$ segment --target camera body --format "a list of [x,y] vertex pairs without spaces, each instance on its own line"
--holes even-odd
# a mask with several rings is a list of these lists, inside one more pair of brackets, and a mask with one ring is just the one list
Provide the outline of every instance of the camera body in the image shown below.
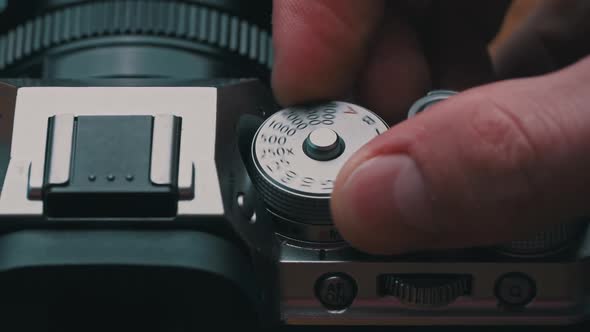
[[[330,195],[338,170],[355,151],[388,128],[373,112],[349,103],[334,102],[283,109],[277,106],[268,83],[273,57],[270,28],[271,1],[203,0],[34,0],[28,1],[0,0],[0,77],[17,77],[0,80],[0,324],[0,328],[17,327],[20,331],[113,330],[171,331],[194,330],[210,324],[235,327],[292,325],[363,326],[432,325],[564,325],[582,321],[588,316],[590,238],[585,218],[548,229],[529,239],[489,247],[439,251],[391,257],[367,255],[347,245],[331,222],[329,207]],[[434,103],[452,97],[453,91],[434,91],[411,107],[408,116],[416,116]],[[228,79],[224,77],[253,77],[249,79]]]
[[[92,316],[98,309],[105,318],[122,314],[150,323],[156,317],[179,324],[201,324],[207,320],[229,324],[296,325],[558,325],[579,322],[587,317],[590,241],[584,220],[541,233],[537,238],[493,247],[420,253],[393,257],[367,256],[344,243],[330,224],[292,222],[280,216],[280,204],[268,200],[287,198],[262,186],[254,145],[264,128],[273,128],[272,119],[281,113],[268,87],[257,80],[234,80],[134,83],[75,81],[6,80],[0,83],[0,286],[4,295],[0,303],[7,320],[22,323],[26,311],[29,324],[43,324],[63,316],[63,321]],[[336,119],[347,111],[334,111]],[[332,109],[329,104],[316,107]]]

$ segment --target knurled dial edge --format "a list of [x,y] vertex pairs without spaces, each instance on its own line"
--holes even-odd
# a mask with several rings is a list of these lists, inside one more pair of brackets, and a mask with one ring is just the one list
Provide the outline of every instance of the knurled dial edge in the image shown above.
[[343,166],[355,153],[371,140],[388,130],[387,124],[374,113],[360,106],[344,102],[332,102],[316,105],[287,108],[272,115],[265,121],[256,134],[252,146],[252,157],[255,170],[254,180],[267,204],[275,213],[295,221],[319,225],[331,224],[329,202],[336,177]]

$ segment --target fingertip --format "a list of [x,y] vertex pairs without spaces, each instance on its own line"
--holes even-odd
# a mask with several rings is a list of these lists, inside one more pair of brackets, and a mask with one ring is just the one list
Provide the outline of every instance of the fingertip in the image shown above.
[[[335,224],[345,239],[354,247],[367,253],[383,255],[399,254],[427,248],[432,243],[431,239],[433,235],[428,214],[428,209],[424,207],[423,191],[420,187],[420,176],[416,177],[415,164],[409,157],[402,155],[393,155],[376,157],[361,164],[347,179],[336,187],[332,197],[332,208]],[[411,216],[408,215],[409,208]]]
[[383,1],[329,0],[308,1],[286,0],[274,0],[273,35],[275,53],[272,80],[273,89],[280,104],[286,105],[329,98],[337,98],[351,90],[368,51],[370,40],[381,21]]
[[406,117],[409,108],[413,102],[423,96],[432,86],[429,64],[416,31],[400,14],[396,14],[393,18],[384,23],[379,35],[375,42],[365,68],[360,78],[359,93],[363,104],[381,116],[386,122],[391,124],[400,122]]
[[342,74],[341,77],[332,76],[330,79],[316,80],[310,82],[310,78],[303,76],[305,72],[309,72],[307,63],[298,63],[299,60],[292,60],[287,57],[280,57],[275,62],[271,78],[272,87],[276,100],[285,107],[294,105],[304,103],[343,98],[351,89],[350,83],[346,83],[350,79]]

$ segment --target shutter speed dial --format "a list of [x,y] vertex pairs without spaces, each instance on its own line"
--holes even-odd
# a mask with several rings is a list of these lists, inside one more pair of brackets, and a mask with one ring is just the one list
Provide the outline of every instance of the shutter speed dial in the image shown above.
[[254,138],[251,149],[254,171],[254,181],[271,212],[283,227],[279,227],[281,234],[298,240],[313,242],[337,242],[342,240],[332,226],[329,202],[336,177],[348,159],[363,146],[374,138],[388,130],[387,124],[372,112],[357,105],[343,102],[331,102],[317,105],[287,108],[272,115],[260,127]]

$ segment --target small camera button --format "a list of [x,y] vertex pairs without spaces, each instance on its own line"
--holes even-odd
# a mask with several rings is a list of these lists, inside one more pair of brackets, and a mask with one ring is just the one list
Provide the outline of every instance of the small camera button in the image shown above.
[[322,276],[317,280],[315,288],[316,296],[325,308],[331,311],[343,311],[350,307],[354,300],[357,294],[357,286],[355,280],[346,274],[340,273],[332,273]]
[[496,284],[496,295],[501,305],[508,307],[524,307],[532,301],[536,295],[536,286],[534,281],[529,277],[521,273],[509,273],[499,278]]

